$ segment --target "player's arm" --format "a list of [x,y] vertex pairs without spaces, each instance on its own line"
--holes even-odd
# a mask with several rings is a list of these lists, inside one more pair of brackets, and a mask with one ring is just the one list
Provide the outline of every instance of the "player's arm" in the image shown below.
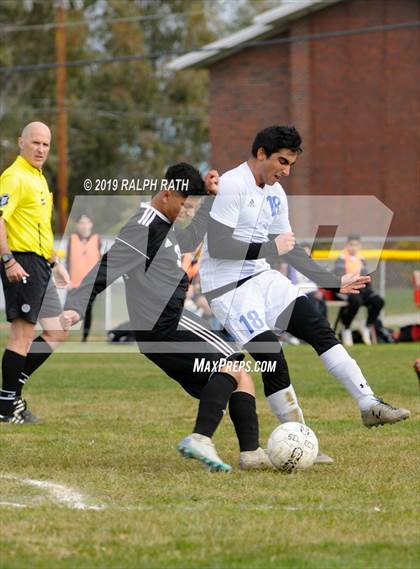
[[4,219],[0,218],[0,252],[1,258],[8,259],[3,261],[4,268],[7,279],[12,283],[17,283],[23,280],[30,275],[23,269],[23,268],[16,260],[11,253],[8,243],[7,236],[7,232],[6,225]]
[[[2,176],[0,187],[0,256],[11,256],[11,251],[8,243],[7,234],[7,223],[13,216],[13,214],[19,203],[21,194],[21,189],[20,182],[17,176],[14,175]],[[16,283],[21,281],[28,277],[28,274],[13,256],[8,261],[3,262],[6,275],[9,282]]]
[[[84,318],[87,309],[94,301],[97,295],[107,288],[112,283],[108,278],[108,273],[107,269],[108,263],[108,258],[106,253],[102,258],[89,272],[84,278],[78,288],[74,289],[68,294],[64,310],[64,315],[70,317],[70,322],[64,322],[71,325]],[[74,312],[74,315],[66,315],[67,312]]]
[[216,220],[210,216],[208,224],[208,232],[207,236],[209,253],[211,257],[220,259],[241,260],[252,260],[274,256],[278,255],[276,244],[271,241],[263,243],[253,242],[249,243],[233,238],[234,228],[224,224]]
[[208,229],[209,214],[214,202],[214,197],[218,194],[220,177],[216,170],[210,170],[204,179],[206,190],[209,195],[203,199],[200,207],[188,227],[182,230],[175,227],[178,243],[182,253],[191,252],[195,250],[202,241]]
[[[281,261],[287,263],[314,282],[324,288],[340,289],[341,285],[341,277],[329,271],[314,261],[300,245],[296,244],[294,248],[290,252],[285,254],[280,257]],[[276,236],[270,235],[270,239]]]
[[[83,279],[79,287],[69,293],[65,306],[65,311],[77,312],[78,318],[73,315],[70,320],[70,325],[83,318],[87,307],[92,303],[98,295],[122,275],[130,273],[134,268],[144,267],[147,260],[147,229],[139,226],[134,218],[120,232],[111,248]],[[69,324],[67,320],[65,324]]]
[[[281,256],[281,260],[286,262],[321,287],[334,290],[338,292],[356,294],[370,282],[370,276],[361,276],[354,274],[344,274],[340,276],[333,273],[324,268],[313,260],[306,252],[303,247],[297,245],[288,253]],[[270,238],[275,238],[275,235],[270,235]]]

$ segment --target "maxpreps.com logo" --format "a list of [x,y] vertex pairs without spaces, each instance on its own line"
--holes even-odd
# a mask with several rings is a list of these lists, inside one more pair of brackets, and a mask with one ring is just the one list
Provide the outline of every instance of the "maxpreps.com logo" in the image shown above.
[[210,361],[206,358],[194,358],[193,372],[204,373],[216,373],[222,370],[227,373],[234,372],[239,372],[243,370],[249,373],[256,372],[275,372],[277,361],[249,361],[227,360],[223,358],[216,361]]

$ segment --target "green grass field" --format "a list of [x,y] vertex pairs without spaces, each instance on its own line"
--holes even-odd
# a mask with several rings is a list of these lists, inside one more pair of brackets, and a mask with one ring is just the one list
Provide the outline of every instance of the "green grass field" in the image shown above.
[[[378,393],[391,402],[411,408],[412,418],[405,423],[369,430],[362,426],[357,408],[336,381],[328,377],[310,347],[287,348],[286,353],[307,420],[319,437],[322,449],[337,459],[333,466],[320,466],[291,475],[268,472],[242,472],[237,469],[238,451],[232,425],[226,416],[214,440],[222,457],[236,468],[232,474],[210,474],[196,462],[180,458],[174,448],[180,438],[191,431],[197,403],[139,354],[118,353],[118,347],[110,346],[108,354],[56,354],[31,381],[25,393],[32,407],[45,421],[35,426],[0,425],[1,481],[0,511],[1,515],[0,562],[1,569],[41,568],[193,568],[303,568],[419,568],[418,447],[418,384],[411,366],[418,353],[418,345],[383,345],[370,347],[356,346],[352,351]],[[277,424],[262,396],[261,381],[256,376],[262,443]],[[23,478],[63,485],[82,495],[66,505],[62,494],[29,485]],[[81,510],[73,507],[78,499],[94,509]]]

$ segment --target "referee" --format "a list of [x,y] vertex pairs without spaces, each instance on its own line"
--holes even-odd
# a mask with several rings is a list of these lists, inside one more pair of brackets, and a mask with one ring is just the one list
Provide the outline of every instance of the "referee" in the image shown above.
[[[18,140],[20,152],[14,163],[3,172],[0,178],[0,233],[1,277],[5,296],[7,320],[11,323],[9,340],[2,359],[2,386],[0,392],[0,422],[19,424],[38,421],[26,407],[26,403],[21,396],[22,388],[26,380],[49,356],[56,345],[65,339],[67,333],[62,328],[58,318],[62,310],[57,291],[50,277],[53,272],[56,287],[66,287],[70,281],[64,265],[58,264],[53,249],[53,234],[51,225],[52,205],[52,196],[42,170],[50,149],[51,133],[47,125],[40,122],[32,122],[25,126]],[[39,318],[43,331],[34,341],[35,325]]]

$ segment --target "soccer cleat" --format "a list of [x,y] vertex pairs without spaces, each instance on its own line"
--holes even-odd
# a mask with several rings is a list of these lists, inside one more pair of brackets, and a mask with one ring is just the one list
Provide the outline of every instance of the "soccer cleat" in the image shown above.
[[349,347],[349,346],[353,346],[353,338],[351,329],[343,329],[341,333],[342,337],[342,341],[343,345]]
[[270,460],[265,450],[259,447],[253,451],[244,451],[240,452],[239,466],[241,470],[275,470],[274,466]]
[[183,438],[177,446],[178,451],[186,458],[193,458],[198,460],[207,468],[211,471],[231,472],[232,468],[231,466],[223,462],[217,454],[211,438],[197,433],[193,433],[190,435]]
[[334,459],[326,454],[320,451],[318,451],[318,453],[314,461],[314,464],[327,465],[334,463]]
[[13,400],[12,405],[11,414],[0,414],[0,422],[7,423],[18,424],[22,424],[25,422],[22,414],[25,409],[25,404],[23,400],[17,398],[17,399]]
[[23,423],[28,424],[34,424],[39,423],[42,421],[28,409],[26,400],[25,400],[20,397],[19,396],[16,400],[19,404],[22,409],[22,405],[23,407],[24,408],[20,411],[20,415],[24,418]]
[[0,422],[18,424],[30,424],[39,423],[40,419],[34,415],[31,411],[27,409],[27,402],[20,397],[17,397],[13,402],[13,409],[11,415],[0,415]]
[[4,415],[0,414],[0,423],[7,423],[20,424],[24,423],[23,417],[21,415],[17,416],[13,414],[9,415]]
[[408,419],[410,416],[410,411],[403,408],[396,408],[380,399],[377,399],[376,403],[372,405],[367,411],[361,411],[361,416],[363,424],[368,428],[376,427],[380,425],[396,423],[397,422]]

